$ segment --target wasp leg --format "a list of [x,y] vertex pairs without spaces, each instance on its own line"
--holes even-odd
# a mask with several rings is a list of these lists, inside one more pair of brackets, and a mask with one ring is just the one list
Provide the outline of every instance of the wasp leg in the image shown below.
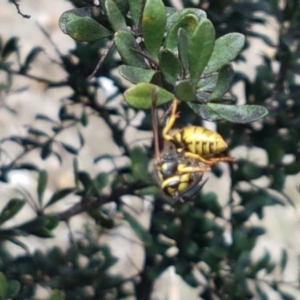
[[178,100],[175,98],[173,101],[172,108],[169,119],[168,120],[166,125],[163,130],[162,135],[165,140],[170,141],[174,140],[174,139],[170,134],[169,136],[169,132],[172,128],[175,122],[179,115],[177,112]]
[[201,166],[203,167],[197,166],[184,166],[178,165],[177,171],[180,173],[196,173],[200,172],[202,173],[208,171],[212,170],[211,169],[208,165],[206,166]]
[[236,160],[233,158],[228,156],[220,157],[215,157],[205,158],[197,154],[190,152],[184,152],[184,157],[187,158],[192,158],[196,160],[206,164],[210,166],[217,164],[219,162],[233,162]]
[[202,181],[202,176],[200,176],[195,179],[194,183],[189,186],[185,191],[181,192],[178,196],[180,202],[182,203],[187,201],[191,201],[197,194],[199,194],[203,187],[206,183],[208,180],[208,178],[207,178]]

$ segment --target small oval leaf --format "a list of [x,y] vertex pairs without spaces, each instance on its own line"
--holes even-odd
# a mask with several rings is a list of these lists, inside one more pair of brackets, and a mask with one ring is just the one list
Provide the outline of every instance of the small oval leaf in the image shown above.
[[166,15],[164,3],[160,0],[146,0],[142,20],[142,29],[145,45],[149,53],[153,58],[157,60],[158,56],[158,51],[159,51],[164,34],[166,23]]
[[191,37],[195,30],[198,24],[198,20],[196,16],[194,14],[183,12],[185,13],[181,13],[177,20],[170,29],[167,34],[165,41],[165,48],[171,51],[177,55],[178,49],[177,50],[178,45],[178,32],[180,28],[184,29],[186,33],[187,37]]
[[136,51],[141,51],[141,50],[135,39],[132,34],[126,31],[119,31],[115,33],[114,40],[118,51],[122,59],[125,64],[137,67],[143,68],[147,68],[147,66],[145,62],[143,57],[140,54],[133,50],[134,49],[138,50]]
[[153,96],[157,96],[157,101],[156,106],[160,105],[170,101],[174,99],[174,95],[166,90],[157,86],[153,84],[147,83],[140,83],[128,89],[127,89],[125,93],[124,92],[124,97],[127,103],[131,106],[140,109],[150,109],[152,105],[153,100]]
[[132,83],[136,84],[142,82],[149,82],[153,79],[152,78],[157,71],[153,70],[130,66],[126,65],[123,65],[119,67],[119,71],[120,73],[124,78]]
[[7,296],[8,286],[8,282],[5,276],[1,271],[0,273],[0,299],[2,300],[3,298],[3,300],[7,299],[6,296]]
[[64,300],[65,298],[63,292],[58,290],[53,290],[47,300]]
[[232,105],[216,104],[211,103],[207,104],[207,106],[222,118],[231,122],[238,123],[248,123],[259,119],[267,115],[268,111],[265,107],[257,105]]
[[218,99],[224,95],[229,89],[231,85],[232,81],[234,77],[234,72],[232,67],[231,64],[226,64],[228,65],[223,66],[220,71],[218,77],[216,85],[212,93],[209,98],[209,100],[213,100]]
[[51,206],[52,205],[63,198],[64,198],[75,191],[75,188],[67,188],[60,190],[56,191],[50,199],[48,203],[47,203],[45,207]]
[[243,49],[245,41],[245,35],[238,33],[230,33],[221,37],[216,40],[214,49],[209,61],[204,71],[204,75],[218,70],[225,65],[233,61],[241,51]]
[[41,205],[42,203],[42,202],[44,194],[47,184],[48,178],[48,174],[46,170],[41,170],[39,173],[37,189],[38,199],[38,201]]
[[68,152],[74,155],[77,155],[78,154],[78,150],[72,146],[68,145],[68,144],[61,142],[62,147]]
[[160,68],[165,78],[170,84],[175,85],[176,81],[181,78],[182,74],[182,68],[180,63],[177,57],[170,51],[166,49],[162,51],[161,50],[159,57]]
[[211,92],[215,89],[217,82],[218,78],[218,74],[214,74],[214,75],[209,76],[199,80],[197,87],[198,91],[204,91]]
[[129,8],[129,9],[131,13],[132,18],[136,27],[139,27],[139,25],[141,18],[143,8],[144,4],[144,0],[128,0]]
[[196,15],[197,18],[199,22],[202,21],[202,20],[207,18],[207,15],[205,11],[197,8],[187,8],[182,11],[184,13],[191,13],[195,15]]
[[2,224],[16,215],[23,207],[25,203],[25,201],[20,199],[11,199],[5,206],[2,210],[0,214],[0,225]]
[[212,24],[207,18],[200,23],[195,30],[189,43],[189,51],[188,56],[190,76],[195,87],[198,82],[213,52],[215,41],[215,30]]
[[150,178],[149,178],[148,174],[145,174],[145,170],[147,169],[148,162],[148,158],[145,152],[141,147],[135,147],[135,148],[131,150],[130,154],[131,162],[131,172],[134,178],[139,181],[144,182],[149,182]]
[[66,11],[60,16],[59,23],[60,29],[64,32],[62,33],[68,34],[66,28],[68,23],[74,20],[79,17],[91,17],[92,13],[91,10],[91,6],[87,6],[82,8],[77,8]]
[[108,174],[103,172],[98,174],[97,174],[93,181],[94,186],[96,194],[100,196],[103,189],[107,186],[108,180]]
[[[205,104],[197,104],[189,102],[188,103],[188,104],[192,110],[202,118],[205,120],[209,121],[213,121],[213,122],[222,120],[222,118],[216,113],[212,110]],[[209,97],[208,93],[207,95],[207,99]]]
[[16,296],[19,292],[21,287],[21,284],[16,280],[11,280],[7,283],[9,283],[7,295],[7,298],[11,299],[12,298]]
[[112,33],[103,26],[90,17],[91,13],[89,8],[85,8],[81,9],[76,9],[67,11],[60,16],[59,25],[62,31],[70,36],[74,39],[78,41],[85,42],[89,42],[101,39],[112,35]]
[[183,28],[179,28],[178,33],[178,56],[183,68],[184,72],[184,76],[188,73],[189,69],[188,54],[189,44],[189,40],[186,32]]
[[113,0],[106,0],[105,2],[105,6],[107,13],[108,18],[110,23],[115,31],[122,30],[126,31],[127,29],[126,21],[118,7]]
[[46,216],[41,216],[20,226],[19,229],[27,233],[38,236],[38,237],[49,238],[53,237],[52,230],[56,228],[58,226],[60,219],[58,215],[44,215]]
[[178,82],[177,81],[175,88],[175,94],[178,99],[182,101],[195,101],[196,97],[195,91],[192,85],[190,80],[182,80]]

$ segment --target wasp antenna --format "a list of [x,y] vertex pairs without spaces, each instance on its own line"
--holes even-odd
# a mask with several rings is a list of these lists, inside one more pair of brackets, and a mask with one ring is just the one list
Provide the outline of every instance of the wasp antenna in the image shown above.
[[152,91],[152,102],[151,109],[152,125],[154,140],[154,146],[155,152],[156,162],[160,162],[161,158],[160,157],[160,149],[158,131],[158,116],[156,106],[157,103],[158,89],[156,86]]

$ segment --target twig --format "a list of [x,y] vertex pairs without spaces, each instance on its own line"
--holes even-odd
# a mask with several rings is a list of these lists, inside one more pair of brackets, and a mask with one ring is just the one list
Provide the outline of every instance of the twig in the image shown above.
[[39,77],[25,73],[22,73],[16,70],[6,70],[6,72],[12,75],[17,75],[24,76],[30,79],[47,84],[49,88],[58,87],[64,86],[69,84],[68,81],[57,81],[57,82],[49,80],[49,79]]
[[23,14],[20,10],[19,6],[21,6],[14,0],[10,0],[10,2],[14,4],[16,7],[18,14],[19,14],[23,17],[28,19],[32,16],[25,14]]
[[114,45],[114,41],[112,41],[109,45],[105,53],[102,55],[95,68],[91,75],[88,78],[88,80],[91,80],[97,72],[101,66],[107,56],[111,50]]
[[49,41],[60,58],[62,55],[56,45],[52,40],[50,36],[44,28],[37,22],[36,23],[37,25],[42,32]]
[[114,201],[116,201],[122,196],[129,193],[133,194],[136,189],[140,189],[144,187],[146,187],[145,186],[135,183],[133,184],[129,184],[125,186],[122,186],[117,188],[109,195],[91,199],[90,196],[84,198],[78,203],[73,206],[64,212],[60,213],[59,216],[60,220],[65,221],[67,221],[72,217],[81,213],[87,212],[86,211],[88,206],[88,209],[95,209],[103,205],[104,204]]

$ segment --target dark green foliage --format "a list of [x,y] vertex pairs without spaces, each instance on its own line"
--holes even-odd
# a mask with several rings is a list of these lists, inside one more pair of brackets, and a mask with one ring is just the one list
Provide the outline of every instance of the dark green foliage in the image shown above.
[[[63,55],[57,50],[59,64],[66,74],[65,80],[50,80],[30,75],[39,54],[48,51],[40,46],[34,47],[20,60],[18,37],[12,37],[5,41],[0,40],[0,69],[5,75],[0,87],[2,108],[12,114],[16,113],[6,98],[11,93],[27,92],[25,87],[13,91],[14,75],[20,75],[43,82],[47,89],[68,88],[69,96],[60,100],[56,118],[48,116],[47,111],[36,114],[34,124],[26,127],[26,134],[5,135],[0,141],[0,182],[8,183],[14,171],[26,172],[36,178],[35,190],[31,193],[25,185],[12,191],[19,194],[3,200],[0,213],[0,299],[35,299],[37,287],[42,286],[49,290],[48,300],[75,299],[125,299],[130,296],[139,299],[150,299],[155,280],[171,266],[188,285],[198,288],[201,299],[243,300],[248,299],[269,299],[269,291],[276,292],[284,299],[296,299],[281,287],[285,279],[273,276],[275,267],[278,276],[286,270],[289,258],[288,251],[283,248],[279,262],[274,262],[271,251],[266,250],[253,259],[252,252],[259,238],[265,234],[266,229],[253,223],[253,216],[263,220],[267,206],[294,204],[283,192],[287,176],[300,173],[300,90],[297,78],[299,74],[299,39],[300,5],[297,1],[287,0],[279,8],[278,1],[199,1],[182,0],[183,9],[179,11],[171,7],[170,1],[152,0],[102,0],[97,7],[90,1],[73,1],[74,9],[61,13],[59,24],[62,31],[77,41],[70,53]],[[199,125],[202,119],[218,121],[218,131],[229,143],[229,151],[239,146],[256,147],[264,150],[268,160],[265,166],[245,158],[229,165],[230,189],[220,200],[215,192],[226,190],[221,184],[213,192],[201,193],[192,201],[176,205],[163,195],[158,185],[149,172],[149,161],[155,156],[152,147],[138,144],[128,144],[126,130],[130,127],[148,132],[152,131],[150,111],[153,101],[167,111],[169,102],[176,96],[180,102],[178,127],[190,124]],[[116,276],[109,275],[109,269],[119,261],[112,254],[110,248],[99,244],[99,239],[109,232],[117,233],[120,226],[130,226],[145,254],[144,265],[138,266],[132,261],[134,273],[125,271]],[[109,130],[113,141],[120,151],[119,155],[101,151],[92,158],[95,165],[108,161],[113,165],[112,171],[98,168],[95,173],[87,171],[83,162],[78,159],[85,144],[90,117],[99,117]],[[31,254],[22,237],[34,236],[42,241],[58,234],[57,227],[65,222],[69,225],[72,218],[84,212],[91,227],[81,230],[81,240],[74,240],[70,229],[70,241],[65,242],[65,250],[55,247],[43,253],[37,250]],[[257,37],[277,51],[273,59],[263,55],[263,63],[257,68],[254,80],[250,80],[247,74],[234,72],[232,61],[246,60],[242,50],[248,47],[248,37]],[[51,172],[39,163],[55,158],[60,168],[64,167],[66,157],[73,159],[73,183],[69,186],[49,192]],[[151,218],[148,227],[135,216],[141,212],[124,201],[125,196],[143,197],[143,201],[149,203],[149,195],[156,199],[151,205]],[[278,45],[274,45],[268,37],[256,31],[252,25],[265,23],[264,14],[269,14],[277,20],[279,27]],[[100,77],[110,78],[116,88],[115,92],[99,99]],[[244,83],[246,105],[238,105],[231,89],[232,84]],[[20,223],[8,222],[21,214],[26,204],[35,212],[31,219]],[[10,242],[22,248],[24,253],[15,258],[7,249]],[[66,202],[70,207],[60,213],[49,213],[48,209]],[[20,150],[15,156],[6,149],[7,144],[16,146]],[[217,177],[226,176],[221,167],[212,170]],[[62,137],[65,132],[74,136],[74,144]],[[115,72],[117,66],[121,76],[133,84],[130,88]],[[262,187],[255,181],[263,177],[270,182]],[[106,49],[100,68],[93,73],[100,57]],[[141,109],[145,114],[138,125],[135,120]],[[117,106],[113,105],[122,93],[125,100]],[[116,163],[118,158],[123,158],[128,162],[121,166]],[[299,283],[290,284],[289,289],[299,289]],[[293,158],[287,162],[282,159],[288,154]],[[248,183],[246,188],[241,188],[241,183]],[[129,245],[137,242],[128,238]],[[213,176],[205,172],[204,177]],[[30,154],[36,155],[36,162]]]

